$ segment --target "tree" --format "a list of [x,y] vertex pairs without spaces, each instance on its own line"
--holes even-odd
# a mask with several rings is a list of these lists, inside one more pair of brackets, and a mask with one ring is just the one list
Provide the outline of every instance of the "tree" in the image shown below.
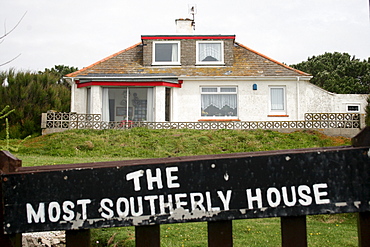
[[367,101],[367,105],[365,109],[365,124],[366,126],[370,126],[370,96],[368,96]]
[[[15,71],[14,69],[6,72],[0,72],[0,86],[6,78],[8,84],[0,87],[0,110],[9,104],[15,110],[14,113],[9,121],[9,131],[12,138],[23,138],[29,135],[41,133],[41,113],[51,110],[62,112],[68,112],[70,109],[70,88],[68,84],[63,82],[61,84],[61,75],[51,69],[46,69],[45,72],[31,72]],[[0,128],[0,138],[5,137],[5,132],[4,128]],[[61,68],[69,72],[68,67],[64,66],[55,66]],[[76,68],[71,67],[70,69],[74,71]]]
[[370,93],[370,59],[361,61],[352,56],[347,53],[334,52],[308,58],[308,60],[295,65],[290,65],[292,67],[311,74],[313,77],[310,82],[331,92],[342,94],[365,94]]
[[48,69],[49,68],[45,68],[45,69],[43,72],[39,71],[39,73],[49,73],[53,74],[59,78],[58,83],[63,84],[64,84],[67,86],[69,86],[68,82],[64,79],[63,80],[63,76],[76,71],[79,69],[76,67],[71,67],[63,65],[55,65],[54,68]]

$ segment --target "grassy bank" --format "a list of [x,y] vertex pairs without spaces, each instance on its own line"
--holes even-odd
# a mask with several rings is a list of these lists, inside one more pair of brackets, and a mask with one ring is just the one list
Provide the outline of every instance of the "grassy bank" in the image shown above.
[[[20,146],[15,154],[22,159],[25,166],[91,162],[96,161],[120,160],[127,159],[172,157],[181,156],[261,151],[331,146],[350,145],[350,140],[346,138],[325,136],[317,132],[307,131],[302,131],[290,133],[283,133],[267,130],[240,131],[236,130],[174,130],[150,130],[142,128],[136,128],[125,131],[117,130],[74,130],[28,139]],[[20,140],[11,140],[11,146],[17,146]],[[5,141],[0,141],[0,147],[5,145]]]
[[[350,140],[346,138],[325,136],[317,132],[309,131],[302,131],[290,133],[282,133],[266,130],[241,131],[233,130],[153,130],[138,128],[128,130],[101,130],[97,131],[87,130],[75,130],[27,139],[24,143],[20,145],[20,140],[11,140],[10,145],[19,149],[12,153],[23,161],[23,166],[29,166],[78,163],[116,160],[166,157],[243,152],[275,150],[330,146],[341,146],[350,145]],[[345,214],[343,215],[332,215],[308,216],[308,240],[309,246],[357,246],[357,238],[356,219],[354,214]],[[281,246],[280,218],[271,218],[269,219],[233,220],[233,232],[234,246]],[[207,246],[207,223],[188,223],[186,224],[175,224],[161,225],[161,246]],[[135,236],[134,227],[99,229],[92,230],[93,246],[134,246]],[[4,140],[0,140],[0,147],[7,145]]]

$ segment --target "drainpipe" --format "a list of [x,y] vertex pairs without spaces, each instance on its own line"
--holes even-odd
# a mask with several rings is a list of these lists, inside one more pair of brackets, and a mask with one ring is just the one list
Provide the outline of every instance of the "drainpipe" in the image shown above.
[[297,75],[296,91],[296,98],[297,102],[296,103],[296,112],[297,110],[296,116],[296,120],[300,120],[298,119],[300,115],[300,99],[299,95],[300,96],[299,92],[300,86],[299,88],[300,81],[300,77],[298,76]]
[[73,77],[74,78],[67,77],[63,77],[63,79],[64,79],[68,82],[71,87],[71,101],[70,112],[74,112],[75,111],[74,108],[75,98],[74,100],[75,92],[75,78]]

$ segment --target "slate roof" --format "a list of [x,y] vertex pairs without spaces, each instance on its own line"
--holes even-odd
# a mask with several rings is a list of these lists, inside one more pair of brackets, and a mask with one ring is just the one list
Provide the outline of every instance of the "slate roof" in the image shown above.
[[311,76],[308,74],[290,67],[274,60],[247,47],[239,43],[235,43],[234,48],[234,61],[233,66],[147,66],[143,66],[143,49],[141,42],[126,49],[116,53],[76,72],[70,73],[65,77],[76,77],[80,78],[93,77],[146,77],[162,77],[174,76],[172,77],[199,76],[211,77],[214,76],[229,76],[233,77],[238,76],[264,77],[291,76]]

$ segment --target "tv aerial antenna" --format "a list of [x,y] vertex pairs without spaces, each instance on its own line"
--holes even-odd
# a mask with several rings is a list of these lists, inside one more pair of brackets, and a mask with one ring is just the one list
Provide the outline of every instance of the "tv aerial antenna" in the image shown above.
[[189,4],[188,7],[188,12],[191,16],[192,14],[192,25],[194,31],[195,29],[195,14],[197,14],[197,8],[196,4]]

